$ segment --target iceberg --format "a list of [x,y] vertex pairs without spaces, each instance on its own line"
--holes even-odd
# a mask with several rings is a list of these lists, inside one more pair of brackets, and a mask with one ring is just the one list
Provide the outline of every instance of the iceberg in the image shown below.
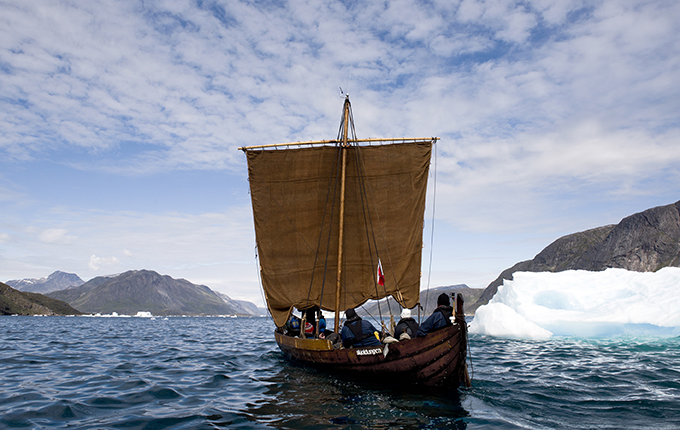
[[599,272],[572,270],[560,272],[515,272],[512,281],[506,280],[488,304],[480,307],[469,327],[469,332],[497,337],[540,340],[555,336],[604,337],[627,335],[680,335],[680,268],[668,267],[655,272],[636,272],[612,268]]

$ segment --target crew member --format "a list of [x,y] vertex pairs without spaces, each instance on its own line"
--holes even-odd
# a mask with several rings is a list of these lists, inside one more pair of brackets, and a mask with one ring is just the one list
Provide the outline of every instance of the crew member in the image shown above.
[[300,335],[300,322],[301,324],[300,318],[291,313],[290,319],[287,322],[284,328],[284,334],[289,336],[296,337]]
[[444,293],[441,293],[437,300],[437,307],[433,312],[431,316],[426,319],[417,332],[417,336],[421,337],[425,336],[429,333],[440,329],[452,325],[451,318],[453,310],[450,304],[450,300],[448,295]]
[[303,312],[306,321],[304,330],[305,334],[305,337],[309,338],[315,336],[316,319],[317,310],[320,309],[316,306],[315,306],[307,309]]
[[400,340],[405,340],[413,338],[418,332],[419,326],[415,319],[411,317],[411,313],[410,309],[404,308],[401,313],[401,318],[395,328],[395,332],[394,337]]
[[359,317],[354,309],[350,308],[345,313],[346,318],[347,318],[341,331],[342,344],[345,348],[354,347],[377,346],[382,344],[379,342],[377,331],[370,322],[364,320]]

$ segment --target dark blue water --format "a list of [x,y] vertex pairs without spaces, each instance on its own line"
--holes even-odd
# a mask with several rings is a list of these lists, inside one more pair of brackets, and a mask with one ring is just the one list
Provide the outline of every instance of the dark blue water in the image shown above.
[[514,341],[471,336],[474,388],[467,390],[434,390],[400,386],[399,381],[388,381],[384,384],[368,383],[299,367],[285,360],[272,339],[273,324],[267,318],[171,318],[167,319],[58,317],[0,317],[0,428],[214,429],[219,428],[353,428],[556,429],[680,429],[680,338],[555,339],[541,342]]

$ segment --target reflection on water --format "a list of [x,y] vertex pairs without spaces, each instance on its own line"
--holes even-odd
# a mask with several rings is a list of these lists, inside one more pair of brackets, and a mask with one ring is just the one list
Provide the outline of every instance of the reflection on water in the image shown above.
[[335,375],[301,366],[282,358],[280,353],[272,353],[272,359],[282,368],[276,375],[262,382],[267,383],[267,390],[262,397],[253,404],[249,404],[246,412],[259,422],[266,422],[277,428],[294,428],[298,429],[331,427],[385,429],[400,428],[444,428],[465,429],[466,425],[463,418],[470,416],[462,406],[458,391],[420,387],[402,387],[398,381],[370,382],[360,381],[347,376]]

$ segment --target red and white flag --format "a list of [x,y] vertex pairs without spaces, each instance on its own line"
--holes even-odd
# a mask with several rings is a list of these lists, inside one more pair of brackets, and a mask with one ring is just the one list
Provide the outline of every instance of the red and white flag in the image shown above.
[[380,258],[378,262],[377,274],[378,284],[382,286],[384,286],[385,281],[384,274],[381,263]]

